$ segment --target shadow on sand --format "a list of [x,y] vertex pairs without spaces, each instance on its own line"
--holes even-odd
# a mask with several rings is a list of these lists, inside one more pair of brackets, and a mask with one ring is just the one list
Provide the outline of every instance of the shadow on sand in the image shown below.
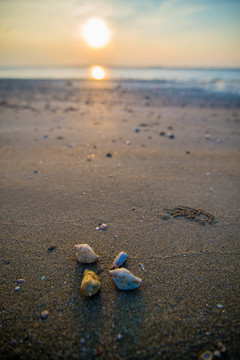
[[74,284],[73,286],[72,299],[71,299],[73,307],[74,315],[73,322],[74,320],[74,329],[75,333],[73,337],[75,340],[75,346],[77,345],[78,351],[78,358],[85,359],[92,359],[96,354],[96,344],[100,343],[99,334],[101,333],[102,321],[102,317],[100,316],[102,304],[101,297],[101,291],[91,297],[88,297],[81,294],[80,289],[81,284],[83,277],[84,271],[88,269],[95,272],[98,276],[101,272],[100,266],[97,264],[83,264],[77,263],[75,271]]

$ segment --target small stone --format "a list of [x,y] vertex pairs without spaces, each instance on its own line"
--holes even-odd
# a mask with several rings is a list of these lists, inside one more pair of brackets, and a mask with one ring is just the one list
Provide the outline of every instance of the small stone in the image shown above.
[[114,238],[117,239],[118,239],[117,235],[114,235]]
[[83,338],[82,339],[81,337],[80,342],[82,345],[85,341],[85,339]]
[[218,309],[222,309],[223,307],[223,305],[219,304],[217,304]]
[[46,310],[45,310],[41,312],[41,318],[45,320],[46,318],[47,320],[47,318],[49,314],[50,313]]
[[209,172],[207,172],[206,175],[209,176],[212,174]]
[[137,209],[135,207],[131,207],[131,211],[135,211]]
[[210,351],[208,350],[206,351],[201,354],[200,353],[199,360],[212,360],[213,356],[213,353]]
[[48,135],[44,135],[43,134],[42,139],[47,139],[48,137]]
[[18,287],[15,287],[14,291],[15,289],[15,293],[16,292],[20,290],[20,286],[16,286]]
[[118,334],[117,337],[118,340],[121,340],[122,339],[122,335],[120,334]]
[[144,271],[145,270],[143,264],[142,263],[138,264],[140,265],[142,270]]
[[100,227],[96,227],[96,231],[99,231],[100,229]]
[[190,154],[190,151],[186,151],[186,154]]
[[166,133],[162,131],[160,133],[159,131],[159,136],[166,136]]
[[20,279],[17,279],[16,283],[17,281],[17,284],[21,284],[25,282],[26,281],[22,278],[18,278]]
[[127,144],[125,145],[131,145],[131,143],[128,139],[125,143]]
[[37,174],[38,172],[38,170],[34,170],[34,174]]
[[42,276],[41,280],[43,281],[45,278],[45,276]]
[[106,223],[101,223],[99,227],[100,227],[101,230],[107,230],[108,229],[108,225],[104,224]]
[[107,153],[106,156],[107,157],[111,158],[112,156],[112,154],[111,153]]

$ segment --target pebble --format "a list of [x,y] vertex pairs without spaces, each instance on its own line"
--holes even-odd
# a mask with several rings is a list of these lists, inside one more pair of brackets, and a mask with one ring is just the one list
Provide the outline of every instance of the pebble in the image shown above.
[[166,136],[166,133],[162,131],[158,133],[160,134],[158,135],[162,136]]
[[208,350],[204,352],[199,356],[199,360],[212,360],[213,358],[213,353],[210,351]]
[[142,263],[138,264],[140,265],[142,270],[144,271],[145,270],[143,264]]
[[112,156],[112,154],[111,153],[107,153],[106,156],[107,157],[111,158]]
[[43,281],[45,278],[45,276],[42,276],[41,280]]
[[117,239],[118,239],[117,235],[114,235],[114,238]]
[[20,290],[20,286],[16,286],[18,287],[14,287],[16,288],[14,289],[16,292]]
[[125,143],[127,144],[125,145],[131,145],[131,143],[128,139]]
[[46,310],[45,310],[41,312],[41,318],[43,319],[47,319],[47,318],[49,314],[50,313]]
[[99,231],[100,229],[100,227],[96,227],[96,231]]
[[17,281],[17,284],[21,284],[25,282],[25,279],[21,278],[17,279],[16,283]]
[[122,339],[122,335],[120,334],[118,334],[117,337],[118,340],[121,340]]
[[212,174],[209,172],[207,172],[206,175],[209,176]]
[[224,308],[223,307],[223,305],[219,304],[217,304],[217,307],[220,309]]

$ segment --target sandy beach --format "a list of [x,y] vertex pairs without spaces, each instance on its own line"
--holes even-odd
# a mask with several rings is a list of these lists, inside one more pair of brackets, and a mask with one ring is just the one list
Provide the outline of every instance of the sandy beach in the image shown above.
[[[192,91],[187,92],[164,90],[155,82],[73,81],[0,80],[1,240],[1,318],[0,355],[2,359],[128,359],[197,359],[207,350],[215,354],[215,358],[237,360],[240,353],[239,259],[240,147],[240,100],[236,97],[212,96]],[[117,289],[109,273],[113,259],[121,250],[129,254],[124,266],[142,279],[141,287],[131,291],[121,291]],[[102,281],[100,291],[90,299],[79,291],[85,269],[94,270]],[[88,243],[100,257],[95,264],[84,265],[76,261],[73,246],[82,243]],[[108,225],[107,231],[95,231],[102,221]],[[192,209],[201,209],[193,219],[186,216]],[[49,314],[45,320],[40,317],[45,309]],[[17,279],[24,279],[24,283],[18,284]]]

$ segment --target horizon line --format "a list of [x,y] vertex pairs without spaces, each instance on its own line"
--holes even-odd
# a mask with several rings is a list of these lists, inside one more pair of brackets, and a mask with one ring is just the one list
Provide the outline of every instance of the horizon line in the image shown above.
[[39,64],[29,65],[31,64],[19,65],[0,65],[0,68],[4,69],[5,68],[11,69],[22,68],[88,68],[96,65],[108,68],[127,69],[177,69],[208,70],[240,70],[240,65],[238,66],[208,66],[178,65],[141,65],[117,65],[107,64],[93,63],[91,64],[66,64],[62,65],[58,64],[53,65]]

